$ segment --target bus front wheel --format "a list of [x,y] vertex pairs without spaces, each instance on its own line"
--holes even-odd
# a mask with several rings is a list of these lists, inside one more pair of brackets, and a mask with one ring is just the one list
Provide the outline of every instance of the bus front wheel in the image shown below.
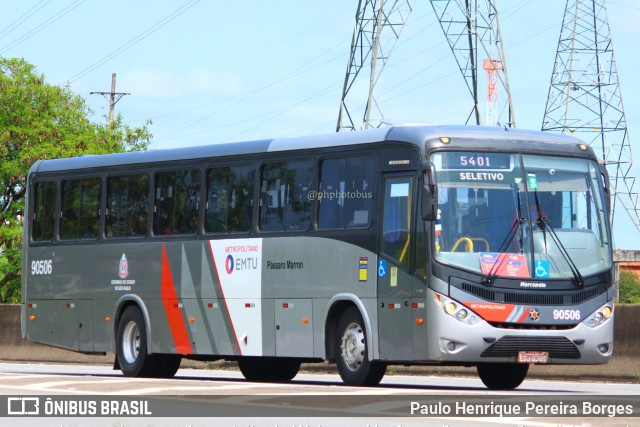
[[362,317],[359,311],[356,307],[351,307],[342,314],[338,323],[338,327],[336,337],[336,360],[338,371],[344,383],[349,385],[358,386],[375,386],[380,382],[386,371],[386,364],[382,362],[369,360],[369,344],[366,335],[366,331]]
[[477,369],[479,376],[482,381],[489,389],[496,390],[511,390],[517,388],[524,380],[528,372],[529,364],[503,363],[486,363],[477,365]]

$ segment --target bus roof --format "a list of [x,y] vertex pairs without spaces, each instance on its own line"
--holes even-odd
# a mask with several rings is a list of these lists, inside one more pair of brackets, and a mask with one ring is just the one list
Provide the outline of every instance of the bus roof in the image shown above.
[[[387,127],[358,131],[297,137],[215,144],[199,146],[99,155],[85,155],[77,157],[38,161],[31,167],[30,174],[70,170],[92,169],[113,166],[130,166],[149,163],[171,162],[249,154],[329,147],[342,147],[388,141],[400,141],[417,145],[423,151],[425,141],[436,140],[441,137],[448,137],[453,140],[468,141],[455,148],[495,149],[495,140],[509,141],[514,144],[512,148],[521,149],[527,144],[535,144],[529,149],[542,149],[552,143],[557,150],[562,143],[580,144],[584,142],[574,137],[546,132],[497,127],[453,125],[396,125]],[[574,147],[566,153],[575,153]],[[592,150],[589,146],[589,152],[595,158]]]

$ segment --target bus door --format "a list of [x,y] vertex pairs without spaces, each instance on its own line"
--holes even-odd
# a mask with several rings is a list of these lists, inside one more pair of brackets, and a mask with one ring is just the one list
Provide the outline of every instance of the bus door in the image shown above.
[[412,221],[415,200],[414,195],[414,177],[409,175],[395,174],[385,174],[383,180],[384,196],[382,210],[380,232],[380,253],[377,267],[378,289],[378,301],[379,349],[381,358],[385,360],[408,360],[412,358],[413,336],[411,304],[412,292],[412,277],[410,273]]

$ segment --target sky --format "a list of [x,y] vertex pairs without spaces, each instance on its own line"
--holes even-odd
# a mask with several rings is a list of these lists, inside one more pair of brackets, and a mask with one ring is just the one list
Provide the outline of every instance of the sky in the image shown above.
[[[25,58],[52,84],[65,85],[88,102],[96,122],[106,121],[110,109],[104,97],[90,92],[111,91],[111,73],[116,73],[116,92],[131,93],[121,98],[115,109],[130,126],[141,126],[150,120],[149,129],[154,136],[150,148],[154,149],[335,132],[358,3],[354,0],[280,0],[276,1],[158,0],[152,1],[109,0],[26,0],[5,2],[0,17],[0,56]],[[464,124],[470,111],[470,96],[429,1],[417,1],[376,87],[376,99],[385,118],[389,121]],[[495,0],[499,13],[517,127],[535,130],[541,127],[566,2],[559,0]],[[640,40],[640,4],[634,0],[608,0],[606,4],[634,160],[634,176],[640,176],[640,139],[640,86],[635,75],[640,66],[637,44]],[[614,220],[614,247],[640,250],[640,233],[621,209]],[[364,91],[360,105],[350,97],[352,109],[361,108],[367,100]]]

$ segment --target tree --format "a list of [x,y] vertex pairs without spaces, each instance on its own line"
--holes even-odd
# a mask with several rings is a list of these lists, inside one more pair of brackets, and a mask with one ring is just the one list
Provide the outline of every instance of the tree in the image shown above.
[[112,125],[92,123],[89,119],[92,113],[83,98],[72,93],[69,88],[48,84],[33,66],[22,59],[10,59],[0,58],[0,303],[20,302],[20,290],[22,235],[22,226],[26,188],[26,178],[29,169],[37,160],[76,156],[83,154],[102,154],[116,152],[146,150],[151,137],[146,125],[140,128],[132,128],[122,123],[121,117],[117,118]]

